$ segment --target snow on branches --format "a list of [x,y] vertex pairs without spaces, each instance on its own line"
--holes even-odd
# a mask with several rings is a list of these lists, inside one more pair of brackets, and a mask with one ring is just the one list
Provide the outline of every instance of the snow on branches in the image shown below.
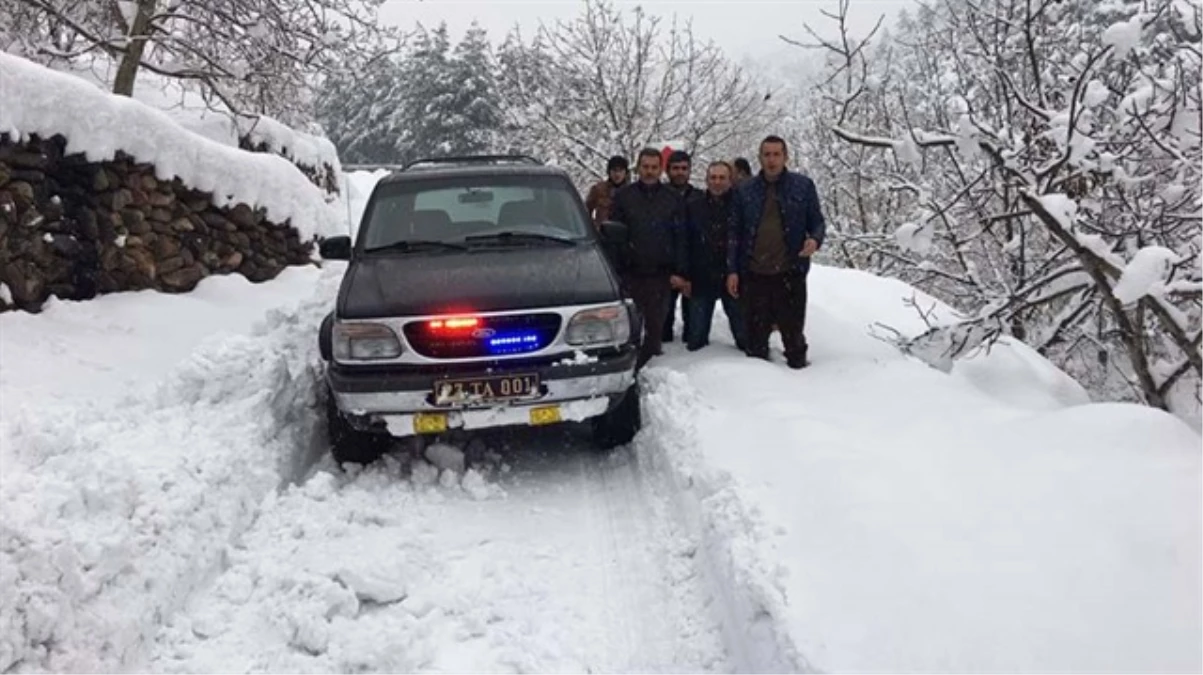
[[820,44],[831,55],[829,84],[818,92],[829,105],[828,128],[840,142],[819,152],[826,157],[827,181],[873,186],[851,195],[834,219],[843,226],[829,247],[859,266],[885,268],[970,312],[968,320],[935,329],[901,346],[942,364],[1005,334],[1024,339],[1103,396],[1134,399],[1190,417],[1199,415],[1201,279],[1201,163],[1200,45],[1203,28],[1199,5],[1165,0],[1135,2],[1084,0],[932,0],[899,22],[896,32],[873,52],[848,39]]
[[377,13],[381,0],[89,0],[0,0],[0,15],[14,18],[10,25],[0,28],[0,48],[46,64],[99,53],[118,63],[112,85],[114,93],[132,95],[137,71],[144,69],[166,77],[195,83],[213,107],[236,114],[267,114],[295,127],[308,120],[313,79],[318,75],[367,63],[393,48],[394,32],[379,25]]
[[726,57],[719,45],[696,38],[689,25],[679,25],[675,18],[666,25],[637,7],[626,15],[604,0],[586,0],[582,13],[574,19],[540,26],[529,41],[515,28],[499,50],[501,86],[512,126],[540,156],[555,158],[584,180],[602,177],[608,157],[619,152],[631,158],[643,147],[668,139],[681,139],[703,168],[706,159],[733,156],[751,149],[770,128],[775,116],[761,85]]

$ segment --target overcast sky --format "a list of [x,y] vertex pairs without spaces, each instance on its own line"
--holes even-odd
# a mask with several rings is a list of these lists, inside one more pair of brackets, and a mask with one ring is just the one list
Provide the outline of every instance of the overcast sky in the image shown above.
[[[834,11],[838,6],[837,0],[614,0],[614,6],[624,9],[642,6],[646,12],[668,18],[675,13],[679,19],[692,18],[695,35],[721,43],[734,59],[742,62],[771,60],[778,55],[798,52],[778,39],[779,34],[800,38],[804,37],[803,23],[808,23],[817,29],[833,27],[834,23],[822,16],[820,10]],[[408,28],[418,21],[431,28],[445,20],[455,41],[476,18],[496,42],[517,22],[528,36],[541,20],[569,19],[580,12],[584,0],[386,0],[381,11],[384,21]],[[866,32],[884,13],[888,22],[901,8],[912,4],[912,0],[851,0],[849,15],[853,31]]]

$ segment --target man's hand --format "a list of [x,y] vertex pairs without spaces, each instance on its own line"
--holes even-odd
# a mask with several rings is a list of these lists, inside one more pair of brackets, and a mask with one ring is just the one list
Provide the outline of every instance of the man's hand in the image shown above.
[[684,278],[678,275],[672,275],[670,278],[670,285],[673,290],[680,291],[686,287],[688,283]]
[[808,237],[805,241],[799,256],[807,258],[811,257],[818,249],[818,242],[814,239]]
[[739,275],[733,273],[726,276],[726,288],[729,295],[734,298],[739,298]]

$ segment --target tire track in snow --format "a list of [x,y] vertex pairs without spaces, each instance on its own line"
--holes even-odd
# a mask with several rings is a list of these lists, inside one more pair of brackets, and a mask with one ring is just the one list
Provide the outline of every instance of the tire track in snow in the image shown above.
[[703,586],[689,545],[682,545],[660,496],[650,492],[629,449],[604,457],[592,454],[578,428],[561,433],[521,430],[483,435],[508,465],[486,479],[473,470],[461,477],[419,461],[412,463],[391,456],[363,472],[345,476],[322,464],[309,481],[267,499],[254,525],[243,534],[231,553],[229,568],[159,632],[150,670],[165,672],[223,671],[256,672],[333,670],[608,671],[691,672],[728,670],[721,634],[709,610],[711,591]]

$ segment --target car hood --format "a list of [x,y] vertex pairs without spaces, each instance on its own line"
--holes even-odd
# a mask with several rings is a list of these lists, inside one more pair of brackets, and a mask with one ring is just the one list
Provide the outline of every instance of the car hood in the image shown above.
[[462,252],[443,252],[359,257],[351,264],[342,283],[338,315],[343,318],[363,318],[491,311],[609,302],[619,299],[618,288],[603,254],[595,243],[581,243],[574,247],[543,246],[483,248]]

